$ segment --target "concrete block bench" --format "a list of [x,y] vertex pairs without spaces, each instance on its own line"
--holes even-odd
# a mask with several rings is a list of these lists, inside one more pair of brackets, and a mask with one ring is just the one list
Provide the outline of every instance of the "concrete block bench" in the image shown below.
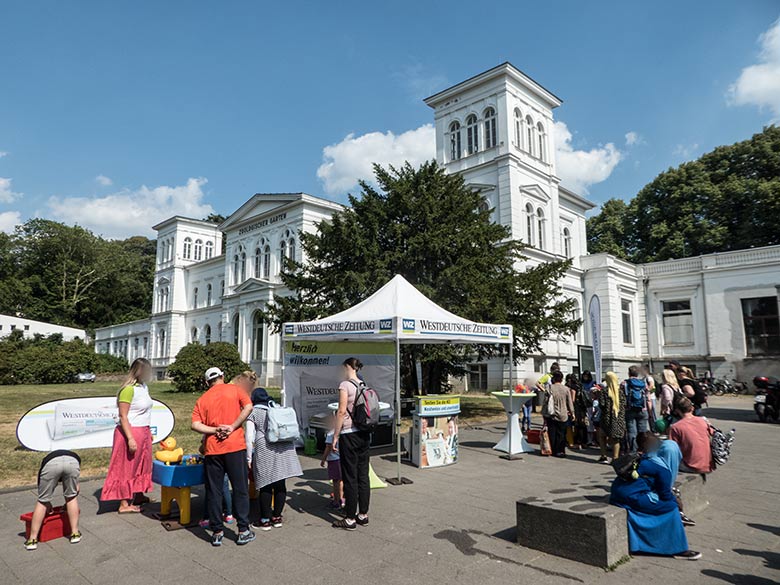
[[[611,469],[602,474],[582,479],[566,488],[553,489],[535,496],[519,499],[516,504],[517,524],[517,543],[523,546],[561,557],[604,568],[611,567],[629,556],[626,510],[609,504],[609,491],[614,474]],[[704,490],[705,483],[699,475],[679,474],[677,483],[687,515],[693,515],[703,510],[708,504]]]

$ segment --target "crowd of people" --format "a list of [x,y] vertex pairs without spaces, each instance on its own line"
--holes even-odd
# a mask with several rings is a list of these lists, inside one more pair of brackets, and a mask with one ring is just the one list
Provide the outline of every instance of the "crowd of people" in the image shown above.
[[[293,441],[273,441],[268,434],[269,408],[276,407],[265,389],[257,387],[257,375],[252,371],[243,372],[227,383],[219,367],[211,367],[204,374],[208,389],[196,401],[192,414],[191,428],[203,436],[201,447],[204,463],[205,494],[204,515],[199,525],[211,532],[211,545],[222,546],[225,524],[236,522],[238,531],[236,544],[244,545],[256,539],[255,530],[266,531],[283,527],[283,512],[287,497],[286,480],[303,474]],[[108,471],[100,497],[101,501],[119,501],[118,514],[138,514],[150,500],[146,494],[152,491],[152,449],[151,416],[153,404],[147,385],[153,378],[152,365],[147,359],[135,359],[117,395],[118,417]],[[353,424],[352,415],[358,395],[365,386],[359,376],[363,364],[354,357],[343,362],[344,381],[339,385],[339,400],[328,439],[328,474],[334,485],[334,508],[343,511],[343,516],[332,523],[333,527],[351,531],[367,525],[370,499],[369,460],[370,433]],[[57,485],[62,483],[71,530],[70,543],[80,542],[78,502],[80,463],[79,455],[70,451],[55,451],[44,457],[39,474],[38,499],[24,548],[35,551],[45,516],[53,510],[51,502]],[[259,498],[260,514],[254,522],[250,521],[250,485]]]
[[[599,462],[613,465],[618,475],[613,484],[610,502],[628,510],[630,551],[667,555],[693,560],[700,558],[700,553],[689,550],[684,528],[696,523],[684,513],[674,487],[678,473],[708,474],[715,469],[711,445],[712,427],[701,414],[707,398],[690,369],[671,360],[665,367],[658,385],[647,367],[630,366],[627,379],[622,380],[610,370],[601,381],[594,380],[591,372],[586,371],[580,376],[569,374],[565,379],[557,363],[553,364],[550,372],[536,381],[526,379],[526,385],[535,386],[542,397],[543,432],[548,434],[551,455],[566,458],[566,448],[599,447]],[[523,420],[523,428],[530,428],[530,421]]]

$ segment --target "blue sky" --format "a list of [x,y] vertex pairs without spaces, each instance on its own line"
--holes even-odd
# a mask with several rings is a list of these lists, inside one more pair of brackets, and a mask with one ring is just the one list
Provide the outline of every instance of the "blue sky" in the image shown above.
[[780,3],[768,0],[733,2],[601,2],[561,1],[553,3],[365,2],[4,2],[0,8],[0,154],[0,230],[35,215],[79,223],[112,237],[149,232],[149,225],[174,213],[199,216],[211,210],[228,214],[255,192],[304,191],[340,200],[373,158],[425,158],[430,149],[432,112],[420,99],[508,59],[565,101],[554,113],[558,122],[559,169],[564,179],[598,203],[610,197],[630,198],[659,172],[718,146],[747,138],[780,115]]

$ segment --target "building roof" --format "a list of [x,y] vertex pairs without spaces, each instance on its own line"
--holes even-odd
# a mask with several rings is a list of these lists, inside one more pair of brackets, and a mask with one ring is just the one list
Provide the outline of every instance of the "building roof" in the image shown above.
[[[222,223],[219,226],[220,230],[224,232],[229,228],[238,224],[246,219],[249,212],[258,204],[262,202],[277,202],[279,210],[286,205],[299,201],[306,202],[335,211],[343,209],[343,205],[327,199],[315,196],[302,192],[296,193],[256,193],[243,204]],[[271,212],[275,210],[269,210],[263,214]]]
[[568,199],[573,201],[581,206],[587,210],[596,208],[597,204],[566,188],[559,185],[558,187],[559,193]]
[[200,225],[207,226],[212,228],[217,227],[217,224],[203,220],[176,215],[165,220],[151,227],[157,231],[170,224],[174,222],[180,221]]
[[542,99],[549,103],[552,108],[562,105],[562,100],[508,61],[454,85],[422,100],[430,107],[435,108],[437,104],[450,98],[454,95],[489,80],[507,74]]

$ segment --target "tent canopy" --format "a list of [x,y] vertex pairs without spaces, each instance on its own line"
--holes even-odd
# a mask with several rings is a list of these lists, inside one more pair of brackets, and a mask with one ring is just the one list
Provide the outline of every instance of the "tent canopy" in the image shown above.
[[489,324],[473,322],[451,313],[430,300],[399,274],[397,275],[375,293],[357,305],[334,315],[314,321],[285,323],[283,330],[284,339],[288,341],[301,340],[330,340],[397,341],[405,343],[512,344],[512,326],[507,324]]

